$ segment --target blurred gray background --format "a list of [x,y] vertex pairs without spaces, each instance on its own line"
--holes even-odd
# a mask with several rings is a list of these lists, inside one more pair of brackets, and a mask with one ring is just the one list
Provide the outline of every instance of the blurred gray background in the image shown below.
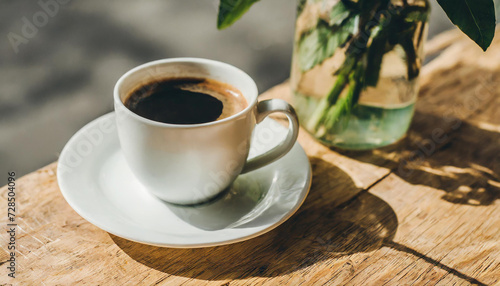
[[[171,57],[202,57],[228,62],[248,72],[257,82],[261,92],[283,81],[288,77],[291,57],[295,12],[295,1],[287,0],[260,1],[235,25],[223,31],[216,30],[217,0],[151,0],[141,1],[123,0],[107,1],[57,0],[68,3],[58,5],[58,10],[51,6],[52,16],[45,13],[38,1],[14,0],[1,0],[0,5],[0,125],[0,152],[1,172],[16,171],[18,175],[26,174],[56,160],[64,145],[75,132],[91,120],[112,110],[112,89],[117,79],[129,69],[148,61]],[[430,23],[430,37],[452,26],[436,3],[432,3],[434,7]],[[43,24],[37,31],[27,30],[29,37],[13,46],[12,42],[13,34],[22,35],[26,20]],[[43,4],[52,2],[56,0],[42,0]]]

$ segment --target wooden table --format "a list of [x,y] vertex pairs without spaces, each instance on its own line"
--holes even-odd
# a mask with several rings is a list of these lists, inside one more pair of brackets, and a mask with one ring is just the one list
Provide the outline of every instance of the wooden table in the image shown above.
[[[302,131],[299,140],[309,156],[314,174],[311,192],[303,205],[293,217],[273,231],[248,241],[226,246],[201,249],[168,249],[139,244],[111,235],[87,222],[74,212],[61,195],[56,180],[56,162],[17,180],[18,266],[16,279],[8,278],[5,264],[0,269],[0,281],[17,285],[69,285],[73,283],[93,285],[228,285],[384,285],[439,285],[500,284],[500,111],[500,36],[496,40],[486,54],[455,30],[439,36],[427,44],[427,53],[434,59],[423,68],[420,98],[408,138],[395,147],[359,153],[335,152],[319,144]],[[289,89],[286,82],[263,94],[263,98],[280,97],[289,98]],[[7,230],[7,187],[2,187],[1,192],[1,225]],[[7,244],[9,234],[2,230],[0,237],[1,244],[0,265],[8,259]]]

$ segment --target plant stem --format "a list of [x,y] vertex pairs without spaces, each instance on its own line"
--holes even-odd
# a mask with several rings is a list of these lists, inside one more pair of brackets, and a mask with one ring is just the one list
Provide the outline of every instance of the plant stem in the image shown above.
[[309,121],[308,128],[316,132],[325,120],[329,110],[335,105],[342,92],[345,88],[348,82],[350,74],[356,63],[355,57],[348,57],[338,71],[338,75],[332,88],[326,97],[323,98],[316,109],[313,115]]
[[420,71],[420,65],[417,59],[417,55],[415,47],[413,40],[413,37],[415,29],[410,30],[412,31],[406,33],[402,35],[399,42],[406,54],[407,72],[408,80],[412,80],[418,76]]
[[309,121],[308,128],[309,130],[313,130],[317,131],[324,121],[326,117],[326,115],[333,105],[335,105],[340,95],[344,89],[347,84],[348,80],[348,75],[344,74],[339,74],[336,79],[334,85],[327,96],[322,99]]
[[[335,132],[340,132],[347,127],[349,120],[349,115],[359,99],[362,90],[367,86],[377,86],[383,56],[397,44],[401,45],[406,55],[405,59],[407,66],[408,80],[412,80],[420,74],[420,63],[414,41],[414,36],[418,28],[418,48],[422,37],[424,25],[414,18],[410,17],[410,13],[427,13],[429,7],[410,4],[406,0],[389,22],[380,22],[376,25],[369,25],[377,11],[383,10],[393,4],[389,1],[375,3],[363,1],[357,1],[357,7],[353,8],[363,10],[357,15],[359,22],[354,33],[346,43],[346,57],[343,64],[336,73],[337,77],[327,96],[322,99],[312,115],[306,127],[319,138],[326,136]],[[345,4],[355,5],[347,0],[341,0]]]
[[[357,102],[359,98],[361,92],[364,86],[364,70],[363,66],[362,61],[359,60],[354,68],[349,75],[349,85],[347,94],[339,99],[336,103],[326,114],[324,125],[325,131],[333,130],[336,125],[340,125],[340,130],[344,130],[347,126],[348,122],[348,117],[342,115],[349,115],[353,107]],[[345,120],[341,120],[342,117]]]

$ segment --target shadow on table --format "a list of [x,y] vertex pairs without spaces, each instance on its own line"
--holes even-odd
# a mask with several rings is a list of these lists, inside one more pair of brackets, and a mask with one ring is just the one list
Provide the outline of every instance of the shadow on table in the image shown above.
[[[500,198],[500,133],[479,128],[466,122],[455,119],[445,122],[441,117],[417,111],[408,137],[393,145],[375,150],[361,152],[334,150],[354,159],[392,169],[393,173],[409,183],[418,185],[423,184],[445,192],[441,199],[454,203],[472,205],[490,205]],[[433,139],[432,132],[437,129],[451,130],[446,141],[441,144]],[[453,129],[454,125],[459,127]]]
[[[117,245],[134,260],[147,266],[168,274],[207,280],[238,279],[256,276],[270,277],[282,275],[293,272],[331,258],[361,252],[368,252],[378,249],[387,241],[392,241],[397,229],[398,223],[396,215],[390,206],[378,197],[364,193],[346,203],[345,193],[354,195],[359,191],[347,174],[329,163],[317,158],[311,158],[314,175],[312,185],[312,190],[299,212],[276,229],[259,237],[247,241],[225,246],[194,249],[176,249],[156,247],[133,242],[110,234]],[[341,202],[345,203],[335,208]]]
[[[360,193],[348,175],[333,165],[319,158],[310,158],[313,171],[312,189],[300,211],[276,229],[256,238],[243,242],[224,246],[193,249],[177,249],[156,247],[130,241],[110,234],[113,241],[128,255],[136,261],[146,266],[171,275],[208,280],[243,279],[251,277],[274,277],[288,274],[332,258],[337,258],[356,253],[373,251],[385,247],[410,254],[453,275],[474,284],[485,285],[479,281],[443,264],[436,260],[406,246],[393,241],[398,225],[398,220],[394,211],[385,201],[367,192]],[[345,194],[351,194],[349,199]]]

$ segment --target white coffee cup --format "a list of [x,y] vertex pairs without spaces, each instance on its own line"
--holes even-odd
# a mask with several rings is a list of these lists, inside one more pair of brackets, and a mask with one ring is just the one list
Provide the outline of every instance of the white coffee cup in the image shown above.
[[[279,98],[257,102],[258,91],[255,83],[249,75],[237,68],[228,64],[211,60],[194,58],[174,58],[150,62],[137,67],[124,74],[118,81],[114,89],[114,101],[119,139],[122,151],[132,172],[148,191],[166,202],[185,205],[202,203],[215,197],[230,185],[239,174],[248,172],[266,165],[282,157],[293,147],[299,130],[297,117],[291,105]],[[229,84],[238,89],[246,99],[248,106],[240,112],[224,119],[207,123],[183,125],[161,123],[139,116],[125,107],[124,102],[133,90],[143,85],[164,79],[185,77],[212,79]],[[283,142],[268,152],[247,161],[250,148],[250,141],[255,125],[274,112],[285,113],[289,121],[289,132]]]

